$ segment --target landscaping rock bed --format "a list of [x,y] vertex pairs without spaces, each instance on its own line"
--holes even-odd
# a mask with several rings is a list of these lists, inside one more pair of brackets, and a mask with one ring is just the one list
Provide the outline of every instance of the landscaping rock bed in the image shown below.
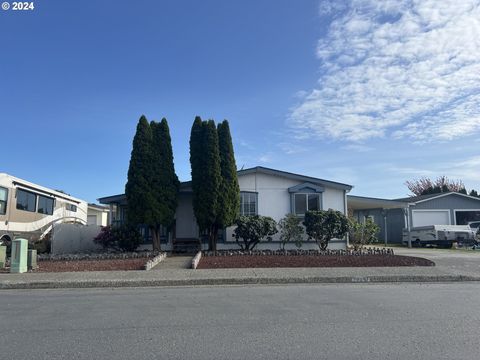
[[46,261],[61,261],[84,260],[101,260],[128,259],[139,259],[152,258],[162,253],[157,252],[148,251],[140,251],[136,252],[106,252],[102,253],[94,252],[90,253],[70,254],[61,254],[57,255],[45,254],[39,254],[37,258],[37,262]]
[[357,251],[353,250],[339,250],[315,251],[311,250],[305,251],[300,250],[286,251],[279,250],[277,251],[237,251],[205,252],[202,257],[198,265],[197,269],[232,268],[261,268],[284,267],[383,267],[406,266],[435,266],[434,262],[423,258],[393,255],[393,249],[366,249]]
[[144,258],[130,258],[128,259],[117,259],[95,260],[69,260],[71,261],[60,260],[50,261],[46,260],[38,262],[38,268],[33,272],[73,272],[96,271],[115,271],[138,270],[145,270],[145,266],[148,259]]

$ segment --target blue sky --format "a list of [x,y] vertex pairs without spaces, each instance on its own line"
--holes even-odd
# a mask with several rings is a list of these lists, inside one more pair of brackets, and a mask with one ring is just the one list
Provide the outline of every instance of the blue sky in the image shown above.
[[190,179],[188,144],[190,128],[195,116],[230,121],[238,167],[265,166],[353,184],[352,194],[390,198],[408,195],[404,180],[426,176],[446,175],[454,179],[462,179],[468,188],[480,189],[480,105],[480,1],[345,1],[140,1],[35,1],[35,10],[26,12],[0,11],[0,114],[3,154],[0,170],[45,186],[60,189],[92,202],[99,197],[123,192],[135,126],[142,113],[150,120],[168,119],[172,136],[176,170],[181,180]]

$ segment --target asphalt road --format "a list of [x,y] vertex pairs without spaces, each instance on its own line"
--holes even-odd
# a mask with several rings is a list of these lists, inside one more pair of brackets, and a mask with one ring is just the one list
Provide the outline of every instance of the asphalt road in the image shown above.
[[455,283],[455,284],[328,285],[253,286],[231,287],[89,289],[68,290],[0,291],[0,359],[269,359],[480,359],[480,283]]

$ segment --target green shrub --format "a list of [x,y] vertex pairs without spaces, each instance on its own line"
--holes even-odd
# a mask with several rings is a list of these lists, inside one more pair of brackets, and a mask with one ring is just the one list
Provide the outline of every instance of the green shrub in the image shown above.
[[280,220],[278,224],[280,231],[280,236],[281,246],[284,251],[285,249],[285,245],[290,242],[294,242],[299,249],[302,246],[303,240],[304,229],[301,225],[301,218],[300,218],[293,214],[287,214],[284,218]]
[[315,240],[322,251],[327,249],[329,241],[334,238],[342,239],[345,236],[349,229],[348,220],[344,214],[338,211],[331,209],[327,210],[315,211],[307,211],[305,215],[304,223],[309,238]]
[[[271,241],[274,234],[278,232],[275,220],[270,217],[256,215],[252,216],[240,216],[238,220],[235,222],[236,228],[234,231],[234,235],[237,243],[241,248],[243,250],[253,250],[258,243],[263,240]],[[241,238],[242,242],[239,242]]]
[[361,249],[365,245],[367,245],[377,241],[377,235],[379,231],[379,227],[369,218],[366,219],[365,223],[361,223],[350,217],[349,222],[349,241],[353,246],[356,250]]
[[100,245],[106,249],[113,249],[123,251],[135,251],[138,247],[143,241],[143,237],[135,226],[127,225],[122,225],[118,226],[110,226],[102,227],[101,232],[95,237],[94,242]]

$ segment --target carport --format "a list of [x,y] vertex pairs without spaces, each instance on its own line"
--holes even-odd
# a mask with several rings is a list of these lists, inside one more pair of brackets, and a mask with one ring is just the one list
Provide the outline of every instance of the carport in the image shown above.
[[354,217],[357,221],[364,223],[368,217],[380,227],[378,238],[386,244],[390,243],[402,243],[403,228],[409,228],[408,213],[409,202],[360,196],[348,195],[347,200],[348,215]]

